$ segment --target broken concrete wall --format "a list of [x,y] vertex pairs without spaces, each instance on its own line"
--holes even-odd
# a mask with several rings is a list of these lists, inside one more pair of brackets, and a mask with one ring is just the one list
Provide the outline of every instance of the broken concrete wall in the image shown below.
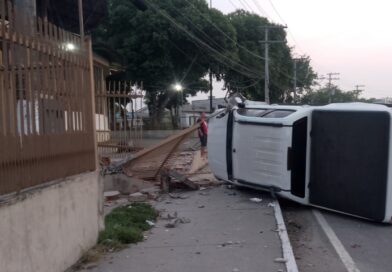
[[72,265],[90,248],[96,243],[98,234],[103,226],[102,182],[96,172],[91,172],[70,177],[47,186],[35,189],[9,198],[0,203],[0,270],[10,272],[30,271],[51,272],[62,272]]

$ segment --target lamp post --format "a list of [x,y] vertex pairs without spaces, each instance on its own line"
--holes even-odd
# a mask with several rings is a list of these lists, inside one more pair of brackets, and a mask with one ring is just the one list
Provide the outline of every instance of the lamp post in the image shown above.
[[[173,89],[177,92],[180,93],[180,104],[182,107],[183,93],[183,87],[180,83],[176,83],[173,85]],[[179,125],[181,128],[181,119],[180,106],[178,106]]]

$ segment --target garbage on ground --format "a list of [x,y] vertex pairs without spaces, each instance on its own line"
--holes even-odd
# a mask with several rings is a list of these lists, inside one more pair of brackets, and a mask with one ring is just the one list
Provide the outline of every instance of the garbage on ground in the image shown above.
[[260,198],[250,198],[250,200],[251,202],[260,203],[262,202],[262,199]]
[[277,205],[274,203],[270,202],[270,204],[269,202],[267,206],[270,207],[274,207]]
[[150,226],[152,227],[155,226],[155,223],[149,220],[146,220],[146,223]]

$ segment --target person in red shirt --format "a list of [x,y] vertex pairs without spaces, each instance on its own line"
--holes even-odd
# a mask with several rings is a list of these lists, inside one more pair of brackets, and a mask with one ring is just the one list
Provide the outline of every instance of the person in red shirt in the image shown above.
[[208,128],[207,123],[205,119],[205,115],[204,111],[201,115],[200,119],[198,119],[199,125],[198,131],[198,135],[200,140],[201,146],[201,156],[204,157],[206,156],[206,152],[208,133]]

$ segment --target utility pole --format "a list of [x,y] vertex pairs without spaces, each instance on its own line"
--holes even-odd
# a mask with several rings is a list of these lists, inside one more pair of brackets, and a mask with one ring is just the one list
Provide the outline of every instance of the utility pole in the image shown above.
[[274,41],[269,40],[269,30],[272,29],[283,29],[288,27],[286,26],[263,26],[264,32],[264,41],[261,41],[262,44],[264,44],[264,48],[265,54],[264,58],[265,58],[264,80],[264,81],[265,103],[270,104],[269,80],[269,46],[270,44],[279,43],[283,43],[286,41]]
[[81,41],[83,44],[84,40],[84,28],[83,11],[83,4],[82,0],[78,0],[78,5],[79,17],[79,21],[80,33]]
[[268,104],[270,104],[269,85],[269,34],[269,28],[265,28],[265,39],[264,37],[265,44],[264,49],[265,47],[265,81],[264,79],[265,102]]
[[[212,80],[213,80],[211,68],[211,64],[210,66],[209,73],[209,81],[210,97],[210,113],[214,112],[213,111],[213,84]],[[212,7],[212,0],[210,0],[210,10]]]
[[294,105],[295,104],[297,100],[296,97],[297,81],[297,60],[299,59],[293,59],[294,63],[293,61],[294,68],[293,66],[294,73],[293,86]]
[[[358,99],[360,92],[364,91],[365,85],[355,85],[355,91],[356,99]],[[362,88],[364,89],[361,89]]]
[[332,101],[332,97],[335,93],[335,92],[332,88],[332,81],[335,80],[339,80],[339,78],[338,77],[334,77],[334,76],[338,76],[341,74],[339,73],[334,73],[330,72],[332,73],[327,73],[328,79],[328,84],[329,96],[330,94],[329,99],[329,103],[333,102]]

